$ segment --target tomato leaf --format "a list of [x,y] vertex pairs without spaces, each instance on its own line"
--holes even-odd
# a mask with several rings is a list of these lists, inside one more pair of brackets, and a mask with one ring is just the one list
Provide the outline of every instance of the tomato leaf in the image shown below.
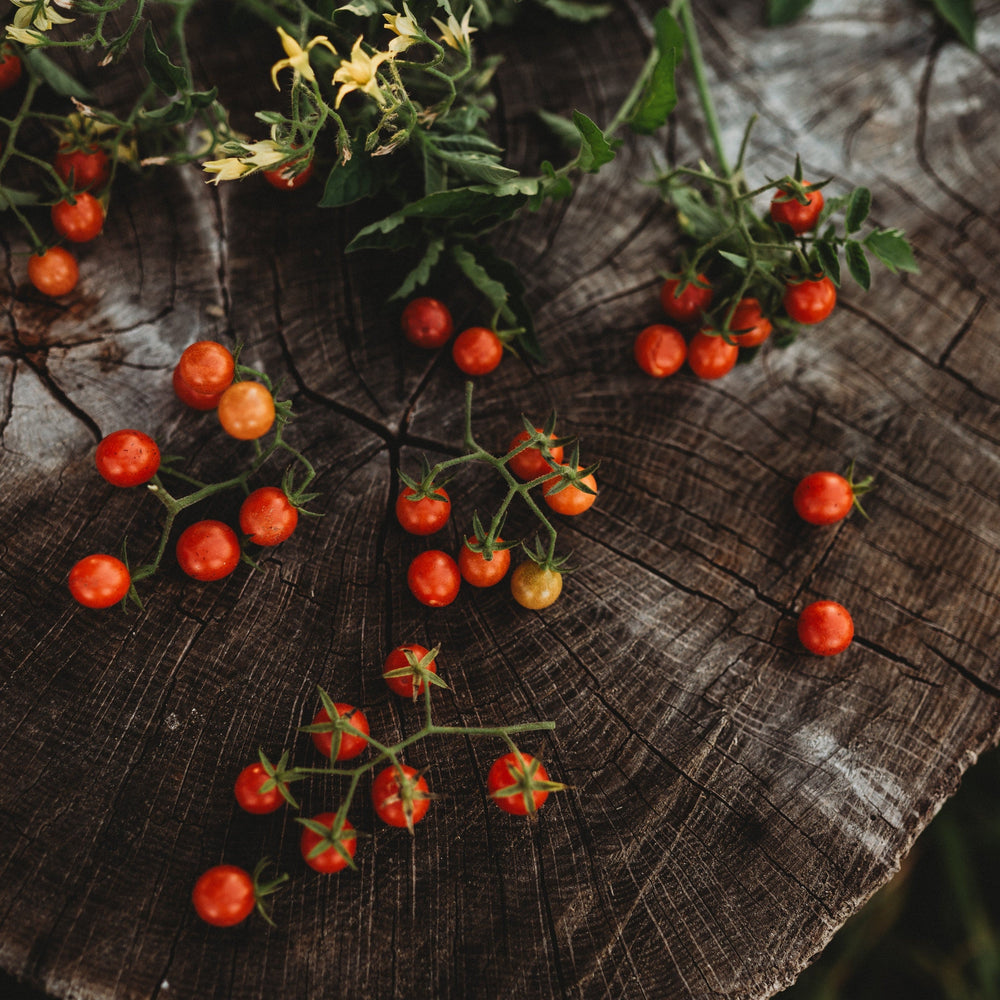
[[653,51],[642,75],[645,79],[644,86],[627,119],[629,125],[635,133],[649,135],[664,124],[676,105],[678,98],[675,81],[676,66],[684,54],[685,36],[679,24],[667,8],[662,8],[654,18],[655,41]]
[[839,258],[833,243],[818,240],[814,245],[819,261],[824,273],[838,286],[840,285],[841,275]]
[[65,70],[37,48],[24,49],[22,57],[32,69],[36,73],[40,76],[51,89],[61,96],[85,99],[92,97],[92,92]]
[[975,31],[976,27],[976,16],[973,0],[933,0],[934,7],[939,16],[952,28],[963,43],[972,50],[976,49]]
[[13,206],[29,205],[36,204],[39,200],[39,195],[34,192],[30,192],[8,188],[0,188],[0,211],[6,210]]
[[575,0],[537,0],[540,6],[565,19],[583,23],[602,18],[609,15],[613,8],[611,4],[603,3],[592,4]]
[[368,249],[387,250],[391,251],[419,245],[423,240],[423,232],[420,226],[411,222],[398,211],[364,227],[358,231],[345,248],[345,253]]
[[323,194],[318,204],[319,207],[339,207],[354,203],[373,194],[376,188],[376,175],[369,156],[356,150],[346,163],[342,163],[338,160],[328,175]]
[[581,112],[573,111],[573,122],[583,141],[576,162],[577,167],[586,172],[597,173],[602,166],[615,158],[615,148],[621,143],[617,141],[610,142],[602,131],[591,119]]
[[862,244],[855,240],[847,240],[845,244],[845,255],[849,271],[856,282],[865,290],[869,290],[871,281],[871,271]]
[[408,297],[418,288],[427,284],[435,267],[439,261],[444,248],[444,239],[434,239],[429,242],[421,259],[418,263],[406,276],[401,284],[389,297],[390,301]]
[[912,248],[901,231],[897,229],[880,229],[872,232],[863,240],[863,245],[893,273],[904,271],[912,273],[919,273],[919,267],[913,255]]
[[518,171],[502,165],[494,154],[475,151],[452,152],[437,146],[435,153],[437,157],[461,176],[474,182],[485,184],[501,184],[519,177]]
[[749,259],[742,255],[722,250],[718,250],[719,255],[731,263],[741,271],[746,271],[749,266]]
[[553,134],[561,146],[568,150],[575,151],[580,147],[581,139],[579,131],[570,120],[563,116],[543,109],[538,109],[535,114]]
[[870,212],[872,199],[870,190],[864,186],[853,189],[849,197],[846,210],[845,224],[848,234],[858,231]]
[[187,85],[187,76],[184,69],[173,64],[167,55],[159,46],[154,36],[152,23],[148,23],[144,39],[144,64],[153,84],[166,95],[172,96]]
[[767,16],[769,25],[777,26],[789,23],[798,18],[811,4],[811,0],[768,0]]

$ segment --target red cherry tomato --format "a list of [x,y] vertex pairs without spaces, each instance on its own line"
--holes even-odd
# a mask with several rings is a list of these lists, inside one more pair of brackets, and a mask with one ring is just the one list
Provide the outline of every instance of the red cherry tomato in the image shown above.
[[325,812],[313,817],[312,822],[326,828],[329,832],[323,836],[308,827],[304,828],[300,840],[300,852],[306,864],[320,873],[329,874],[335,873],[348,867],[356,852],[357,838],[353,825],[345,819],[336,838],[331,837],[338,814],[331,812]]
[[6,46],[0,49],[0,92],[10,89],[17,83],[22,74],[22,60]]
[[688,364],[695,375],[702,379],[709,380],[720,378],[732,370],[738,358],[739,348],[734,344],[727,343],[722,336],[708,334],[700,330],[691,340],[688,350]]
[[[543,494],[546,504],[554,511],[561,514],[570,516],[577,515],[589,509],[595,502],[597,498],[597,487],[596,478],[592,473],[583,477],[582,482],[594,492],[589,493],[574,484],[566,487],[557,492],[549,492],[557,487],[562,480],[557,476],[547,481],[543,487]],[[584,467],[579,465],[577,471],[582,471]]]
[[223,392],[217,407],[218,419],[224,431],[232,437],[241,440],[256,440],[268,432],[274,423],[276,412],[272,394],[263,383],[252,381],[240,381],[233,384]]
[[262,786],[273,780],[260,762],[249,765],[240,772],[234,786],[234,795],[240,807],[249,813],[257,815],[269,814],[280,808],[286,801],[277,784],[263,792]]
[[103,554],[93,554],[85,557],[75,564],[70,572],[68,582],[69,589],[74,599],[83,606],[94,609],[100,609],[109,607],[123,600],[128,593],[131,585],[131,578],[127,566],[114,556]]
[[36,289],[43,294],[52,297],[57,297],[68,294],[76,287],[79,277],[79,269],[75,256],[62,246],[55,246],[40,254],[33,254],[29,259],[27,268],[29,280]]
[[[369,744],[363,737],[346,731],[335,731],[331,725],[331,730],[324,732],[312,732],[311,736],[316,749],[325,756],[337,761],[354,759],[364,752]],[[370,733],[369,723],[364,713],[350,704],[337,702],[334,706],[339,716],[360,732],[366,735]],[[325,706],[313,718],[312,725],[317,726],[332,722]],[[336,739],[336,751],[333,747]]]
[[653,377],[662,378],[676,373],[684,363],[687,353],[687,345],[681,333],[673,327],[663,324],[653,324],[640,331],[634,342],[633,351],[635,359],[641,369]]
[[208,924],[218,927],[229,927],[240,923],[252,913],[257,903],[255,886],[251,875],[241,868],[233,865],[220,865],[211,868],[201,875],[193,888],[192,901],[198,916]]
[[428,297],[420,297],[409,302],[402,312],[401,319],[401,328],[405,338],[411,343],[419,347],[431,349],[442,347],[449,339],[453,331],[453,320],[449,310],[443,303],[436,299]]
[[175,366],[172,376],[172,386],[178,399],[191,408],[201,411],[216,409],[223,393],[205,394],[200,394],[191,389],[178,374],[178,370]]
[[176,367],[177,376],[194,392],[202,396],[220,395],[232,384],[235,373],[235,362],[231,351],[223,345],[213,341],[202,340],[191,344],[183,351]]
[[414,670],[410,660],[410,654],[417,662],[422,662],[425,669],[432,673],[437,673],[436,660],[430,659],[424,662],[430,651],[419,644],[409,643],[397,647],[390,652],[383,665],[383,676],[390,689],[400,696],[412,699],[423,691],[426,681]]
[[100,202],[86,190],[75,194],[73,203],[67,200],[59,202],[52,206],[51,215],[53,226],[60,235],[72,242],[81,243],[91,241],[101,232],[104,222],[104,210]]
[[852,617],[845,607],[836,602],[828,600],[820,600],[810,604],[803,609],[798,619],[797,630],[800,641],[805,648],[816,655],[828,656],[840,653],[850,645],[854,634],[854,627]]
[[836,287],[828,276],[819,278],[790,283],[786,287],[783,299],[783,304],[788,315],[793,321],[803,324],[816,324],[828,317],[834,308],[837,296]]
[[95,461],[98,471],[103,478],[114,486],[126,488],[147,483],[157,473],[160,463],[160,451],[154,440],[148,435],[138,430],[124,429],[112,433],[103,438],[96,448]]
[[413,596],[424,605],[432,607],[443,607],[453,602],[458,595],[461,578],[457,564],[451,556],[441,550],[428,550],[417,555],[410,564],[407,575],[407,582]]
[[308,163],[300,169],[301,159],[291,161],[278,168],[263,171],[265,179],[271,186],[278,190],[287,191],[295,190],[305,185],[311,177],[314,171],[314,163],[311,157]]
[[371,794],[376,813],[381,820],[390,826],[411,828],[426,815],[430,804],[429,790],[425,778],[409,765],[400,765],[401,775],[395,765],[390,765],[380,772],[372,783]]
[[[789,227],[795,235],[800,235],[812,229],[816,224],[824,206],[824,197],[820,189],[806,192],[807,204],[800,203],[794,194],[779,190],[772,198],[770,206],[770,215],[775,222]],[[803,185],[808,185],[808,181],[803,181]]]
[[[521,451],[510,459],[507,464],[509,469],[519,478],[525,481],[529,481],[552,472],[552,463],[561,464],[563,457],[563,446],[549,447],[551,460],[545,457],[539,447],[534,445]],[[523,430],[510,441],[507,448],[508,454],[529,438],[530,434],[527,430]],[[551,434],[549,439],[556,440],[555,434]],[[540,433],[542,428],[536,428]]]
[[695,281],[690,281],[681,289],[682,279],[676,278],[667,279],[661,287],[660,294],[661,305],[668,316],[678,322],[686,323],[695,321],[707,310],[712,300],[713,292],[705,274],[699,274]]
[[[549,782],[549,776],[543,764],[530,755],[522,752],[523,766],[516,753],[508,752],[494,762],[487,776],[487,789],[492,800],[501,810],[513,815],[523,816],[537,811],[545,802],[550,794],[550,790],[531,787],[535,782]],[[519,790],[512,794],[502,794],[506,789],[520,785]]]
[[729,328],[732,332],[731,339],[740,347],[756,347],[763,343],[770,337],[773,328],[770,320],[762,315],[761,307],[759,301],[754,298],[744,298],[737,304],[729,324]]
[[464,373],[471,376],[479,376],[490,373],[497,368],[503,358],[503,343],[500,338],[493,330],[483,327],[471,327],[461,332],[452,344],[452,357],[457,367]]
[[807,522],[814,525],[828,525],[840,521],[850,513],[855,501],[855,494],[851,483],[843,476],[837,473],[825,471],[810,473],[798,483],[793,495],[793,504],[797,513]]
[[291,536],[297,526],[299,515],[297,509],[282,489],[270,485],[253,491],[243,502],[239,512],[239,522],[241,531],[248,536],[250,541],[260,546],[274,546],[286,540]]
[[395,511],[397,519],[404,530],[413,535],[426,536],[434,533],[441,529],[447,522],[451,512],[451,502],[447,491],[439,487],[434,490],[434,495],[414,500],[415,491],[407,485],[398,495],[395,505]]
[[236,533],[225,523],[215,520],[203,520],[191,525],[182,532],[176,544],[176,556],[181,569],[191,578],[205,582],[219,580],[232,573],[240,561],[240,546]]
[[[511,560],[510,549],[495,549],[491,554],[491,559],[486,559],[483,553],[469,548],[469,544],[463,544],[459,553],[458,564],[462,578],[471,585],[480,588],[490,587],[501,581],[508,571]],[[476,543],[476,536],[471,536],[467,542]],[[495,541],[502,542],[499,536]]]
[[91,145],[84,148],[61,147],[55,155],[53,165],[59,177],[76,191],[81,191],[103,187],[108,182],[110,175],[109,158],[102,148],[96,145]]

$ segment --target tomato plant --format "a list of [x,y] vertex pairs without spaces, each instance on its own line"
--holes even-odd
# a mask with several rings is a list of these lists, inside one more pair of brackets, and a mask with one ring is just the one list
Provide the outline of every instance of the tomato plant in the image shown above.
[[453,319],[447,306],[439,300],[429,297],[421,297],[411,300],[404,309],[401,316],[401,328],[406,340],[419,347],[430,349],[442,347],[449,339],[453,331]]
[[310,820],[300,820],[304,827],[300,840],[300,851],[305,863],[318,872],[326,874],[336,873],[353,864],[357,843],[357,836],[353,825],[345,818],[337,831],[337,813],[325,812],[315,816]]
[[839,603],[829,600],[820,600],[807,605],[799,615],[797,626],[798,637],[805,648],[814,654],[825,656],[837,654],[846,649],[853,640],[854,630],[853,620],[848,610]]
[[59,149],[54,158],[53,165],[59,177],[76,191],[81,191],[101,188],[108,182],[110,175],[109,159],[104,150],[98,145],[90,145],[84,148],[65,146]]
[[[590,472],[578,481],[591,492],[574,483],[558,489],[564,480],[558,476],[547,481],[543,487],[543,494],[546,504],[555,512],[570,516],[577,515],[589,509],[597,500],[597,485],[595,475]],[[577,472],[583,471],[585,466],[577,466]]]
[[40,254],[32,254],[28,261],[27,269],[29,280],[36,289],[43,294],[52,297],[57,297],[68,294],[76,287],[79,277],[79,268],[76,259],[71,252],[60,246],[54,246]]
[[84,557],[72,567],[69,575],[68,584],[71,594],[77,602],[86,607],[94,609],[106,608],[123,600],[128,593],[131,586],[131,575],[126,565],[120,560],[113,556],[105,554],[95,554]]
[[252,491],[242,503],[239,512],[239,523],[241,531],[255,544],[263,546],[274,546],[286,540],[291,536],[297,525],[299,517],[298,510],[288,497],[284,490],[273,486],[265,486]]
[[830,525],[846,517],[854,507],[864,513],[858,498],[872,488],[872,476],[856,482],[853,478],[853,464],[847,476],[828,471],[819,471],[808,474],[797,484],[793,496],[793,505],[799,516],[809,523],[815,525]]
[[637,336],[633,345],[633,352],[636,362],[642,370],[653,377],[660,378],[674,374],[682,367],[687,355],[687,345],[684,338],[678,330],[666,324],[653,324],[643,329]]
[[198,916],[208,924],[218,927],[229,927],[240,923],[252,913],[257,904],[257,892],[253,877],[243,869],[234,865],[223,864],[210,868],[199,877],[192,891],[192,901]]
[[786,285],[783,300],[785,311],[793,321],[808,325],[819,323],[830,315],[834,308],[837,296],[836,288],[830,278],[825,275],[819,278],[791,282]]
[[720,335],[709,334],[700,330],[692,338],[688,350],[688,364],[695,375],[702,379],[713,380],[723,376],[733,369],[738,358],[739,348],[734,344],[730,344]]
[[800,202],[794,190],[779,189],[772,198],[770,205],[770,215],[776,223],[787,226],[798,236],[814,228],[824,207],[824,196],[819,189],[808,190],[809,184],[806,180],[801,182],[804,191],[805,203]]
[[[458,561],[459,569],[463,579],[472,586],[479,588],[491,587],[501,581],[510,568],[511,557],[509,548],[494,548],[488,559],[485,554],[470,547],[478,544],[476,537],[471,535],[460,549]],[[502,538],[497,537],[494,544],[502,544]]]
[[241,552],[237,534],[224,522],[209,519],[196,522],[182,532],[176,544],[176,556],[182,571],[194,579],[204,582],[219,580],[232,573],[240,562]]
[[729,323],[729,328],[732,332],[731,339],[740,347],[755,347],[765,342],[771,335],[773,328],[771,321],[763,315],[759,301],[755,298],[745,297],[738,302]]
[[511,593],[516,602],[527,609],[538,610],[551,606],[560,596],[563,584],[562,574],[559,570],[542,565],[530,559],[519,564],[514,570],[511,576]]
[[436,660],[437,646],[432,651],[414,642],[397,646],[388,654],[383,666],[383,677],[390,689],[402,697],[414,699],[424,690],[427,674],[437,674]]
[[688,323],[695,321],[708,309],[713,297],[713,292],[708,278],[703,274],[698,274],[694,281],[677,278],[668,278],[661,287],[660,298],[662,307],[667,315],[677,322]]
[[300,167],[301,159],[291,161],[275,169],[263,171],[266,182],[278,190],[289,191],[299,189],[309,181],[314,171],[314,162],[311,157],[306,165]]
[[141,430],[122,429],[114,432],[104,437],[97,446],[95,457],[96,466],[101,476],[114,486],[126,488],[147,483],[157,473],[160,463],[160,451],[155,441]]
[[451,501],[447,491],[440,487],[435,487],[428,496],[409,486],[405,486],[398,495],[395,505],[395,514],[400,525],[408,533],[419,536],[427,536],[440,530],[447,522],[451,512]]
[[[368,746],[368,741],[362,736],[348,731],[332,721],[330,713],[324,705],[315,715],[309,729],[313,743],[317,750],[326,757],[336,761],[350,760],[360,756]],[[370,733],[369,723],[363,711],[347,703],[333,703],[339,722],[346,723],[365,735]]]
[[21,59],[7,46],[3,46],[0,50],[0,92],[11,89],[20,79],[23,68]]
[[[508,468],[519,478],[524,481],[529,481],[551,473],[553,463],[560,464],[563,458],[564,450],[561,445],[550,445],[548,458],[536,444],[522,450],[508,460]],[[530,432],[526,429],[515,436],[510,442],[507,448],[508,454],[530,438]],[[550,441],[557,441],[556,435],[550,434]],[[542,433],[542,428],[536,428],[537,432]]]
[[498,367],[502,359],[504,347],[501,339],[494,330],[484,327],[470,327],[461,332],[452,343],[452,358],[458,368],[464,373],[471,376],[479,376],[490,373]]
[[267,771],[262,763],[256,762],[244,768],[237,777],[234,787],[235,800],[246,812],[257,815],[264,815],[275,811],[285,804],[286,800],[277,782]]
[[204,340],[193,343],[184,349],[179,359],[175,370],[178,378],[195,393],[205,396],[220,395],[232,384],[235,374],[235,362],[232,352],[222,344],[213,341]]
[[458,594],[461,580],[460,572],[456,562],[451,556],[440,550],[428,550],[417,555],[410,564],[407,575],[407,582],[410,590],[414,597],[423,604],[432,607],[441,607],[452,603]]
[[545,802],[551,792],[560,790],[566,786],[551,781],[544,765],[531,755],[517,752],[508,752],[495,761],[487,775],[487,790],[493,802],[502,810],[513,815],[533,815]]
[[428,785],[425,778],[414,767],[393,764],[385,768],[377,775],[372,784],[371,795],[376,814],[382,821],[391,826],[410,829],[426,815],[431,801]]
[[224,431],[237,440],[256,440],[268,432],[274,423],[276,413],[273,395],[264,384],[254,381],[240,381],[232,384],[223,392],[217,407],[218,419]]
[[104,222],[104,210],[100,201],[87,191],[81,191],[73,195],[73,201],[65,200],[52,205],[51,216],[53,225],[57,232],[66,239],[78,243],[88,242],[93,239],[101,232]]

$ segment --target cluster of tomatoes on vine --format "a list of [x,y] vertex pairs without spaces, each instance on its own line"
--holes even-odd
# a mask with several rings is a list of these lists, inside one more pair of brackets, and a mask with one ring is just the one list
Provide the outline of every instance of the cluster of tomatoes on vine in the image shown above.
[[[88,555],[72,566],[68,581],[70,592],[79,603],[90,608],[107,608],[130,597],[139,602],[133,585],[158,571],[175,518],[183,511],[229,489],[242,488],[246,494],[239,509],[238,522],[243,540],[229,524],[216,519],[201,519],[189,525],[180,533],[175,546],[176,561],[185,575],[202,582],[221,580],[233,572],[241,561],[254,562],[245,552],[246,543],[268,548],[287,540],[296,529],[303,506],[317,494],[304,492],[315,473],[306,459],[284,442],[280,432],[292,414],[287,401],[277,402],[266,376],[239,364],[229,348],[213,341],[198,341],[183,350],[171,378],[176,396],[195,411],[215,411],[221,429],[232,438],[256,445],[255,459],[242,472],[218,482],[201,483],[162,461],[160,448],[151,436],[132,427],[107,434],[98,444],[94,459],[99,473],[111,485],[126,489],[145,485],[167,510],[159,547],[152,561],[132,571],[124,558],[104,553]],[[269,485],[250,490],[247,482],[279,448],[289,453],[300,467],[301,478],[296,479],[294,463],[285,470],[281,485]],[[188,493],[176,497],[162,484],[161,472],[193,487]],[[277,425],[271,445],[261,448],[259,441]]]
[[[234,793],[238,806],[251,815],[267,815],[287,806],[299,812],[301,807],[291,791],[296,782],[319,776],[346,778],[348,786],[338,807],[295,819],[300,826],[299,853],[305,865],[326,876],[354,867],[360,833],[347,818],[362,777],[374,773],[368,796],[376,818],[386,826],[410,831],[426,817],[434,798],[424,771],[403,762],[402,752],[431,737],[501,738],[509,749],[494,761],[486,777],[487,796],[501,811],[514,816],[534,817],[552,793],[565,789],[564,784],[552,781],[542,761],[518,748],[512,738],[519,733],[552,729],[552,723],[530,723],[510,726],[480,727],[438,725],[432,720],[431,688],[446,686],[437,671],[438,646],[430,650],[413,642],[394,647],[385,659],[381,672],[392,692],[415,703],[423,696],[424,726],[391,746],[373,737],[366,713],[348,703],[336,702],[320,687],[320,706],[310,722],[299,730],[310,735],[315,750],[330,763],[318,767],[290,765],[287,752],[274,764],[261,750],[258,761],[246,765],[235,778]],[[212,926],[232,926],[245,920],[256,908],[269,921],[262,901],[289,878],[286,873],[264,884],[261,877],[269,862],[264,861],[252,872],[232,864],[215,865],[200,876],[191,893],[197,915]]]

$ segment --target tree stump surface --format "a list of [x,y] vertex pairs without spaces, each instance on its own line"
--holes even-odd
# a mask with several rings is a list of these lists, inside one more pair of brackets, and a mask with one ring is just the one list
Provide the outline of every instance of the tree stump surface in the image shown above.
[[[661,318],[656,291],[677,244],[670,216],[644,181],[662,164],[711,156],[692,86],[683,76],[680,107],[660,136],[627,142],[615,162],[561,201],[498,232],[497,245],[525,274],[548,362],[531,366],[512,358],[475,387],[473,424],[481,443],[501,451],[527,414],[580,437],[583,461],[600,460],[600,500],[586,516],[558,524],[575,568],[558,603],[542,613],[518,608],[505,585],[430,611],[404,585],[408,560],[428,545],[457,551],[474,509],[490,510],[498,491],[482,472],[461,470],[451,489],[457,516],[432,542],[404,535],[392,517],[396,470],[458,452],[462,434],[462,380],[448,358],[404,345],[387,293],[401,277],[395,258],[342,254],[360,214],[315,209],[316,186],[285,196],[253,178],[214,190],[195,167],[118,185],[104,236],[83,251],[79,290],[58,303],[43,301],[24,280],[23,244],[7,229],[0,323],[2,407],[0,682],[0,969],[52,997],[91,1000],[146,998],[765,998],[790,983],[848,917],[887,880],[970,764],[999,737],[1000,371],[995,358],[1000,222],[990,190],[1000,162],[1000,3],[980,11],[979,55],[940,37],[925,9],[904,0],[827,0],[793,27],[765,29],[757,3],[701,3],[697,17],[725,136],[734,153],[748,115],[758,114],[748,169],[751,186],[788,172],[798,151],[808,177],[831,176],[834,194],[863,183],[874,191],[873,221],[903,228],[917,250],[919,277],[877,272],[869,294],[847,285],[826,324],[712,383],[644,377],[630,356],[634,333]],[[287,436],[319,469],[317,511],[290,540],[216,585],[186,580],[172,560],[143,589],[143,612],[89,612],[70,601],[64,579],[76,559],[128,543],[134,560],[148,559],[159,535],[160,507],[140,490],[114,490],[96,475],[92,452],[103,433],[140,426],[203,478],[221,478],[249,453],[172,396],[170,374],[182,347],[200,338],[245,342],[245,361],[281,379],[298,415]],[[305,875],[292,814],[253,818],[236,808],[230,786],[259,750],[314,764],[304,726],[317,709],[316,685],[360,707],[387,743],[417,728],[417,712],[385,689],[380,662],[400,642],[442,643],[436,721],[468,725],[554,720],[555,731],[519,741],[570,786],[529,823],[502,814],[485,799],[484,773],[504,748],[500,740],[430,740],[409,752],[439,797],[413,836],[378,824],[363,794],[351,816],[362,832],[355,873]],[[536,106],[608,120],[645,55],[654,2],[629,0],[606,23],[575,28],[538,17],[485,43],[507,59],[496,80],[504,143],[513,163],[537,161]],[[200,923],[189,902],[196,876],[222,860],[249,867],[266,855],[294,877],[274,901],[275,928],[257,920],[222,932]],[[878,480],[861,516],[822,530],[798,521],[789,500],[796,481],[813,468],[843,469],[851,459]],[[235,31],[203,56],[246,111],[278,100],[266,76],[272,58]],[[797,611],[826,596],[853,610],[857,639],[841,656],[805,655],[795,636]],[[305,816],[335,806],[340,786],[330,778],[302,791]],[[477,301],[458,298],[461,323],[488,322]]]

